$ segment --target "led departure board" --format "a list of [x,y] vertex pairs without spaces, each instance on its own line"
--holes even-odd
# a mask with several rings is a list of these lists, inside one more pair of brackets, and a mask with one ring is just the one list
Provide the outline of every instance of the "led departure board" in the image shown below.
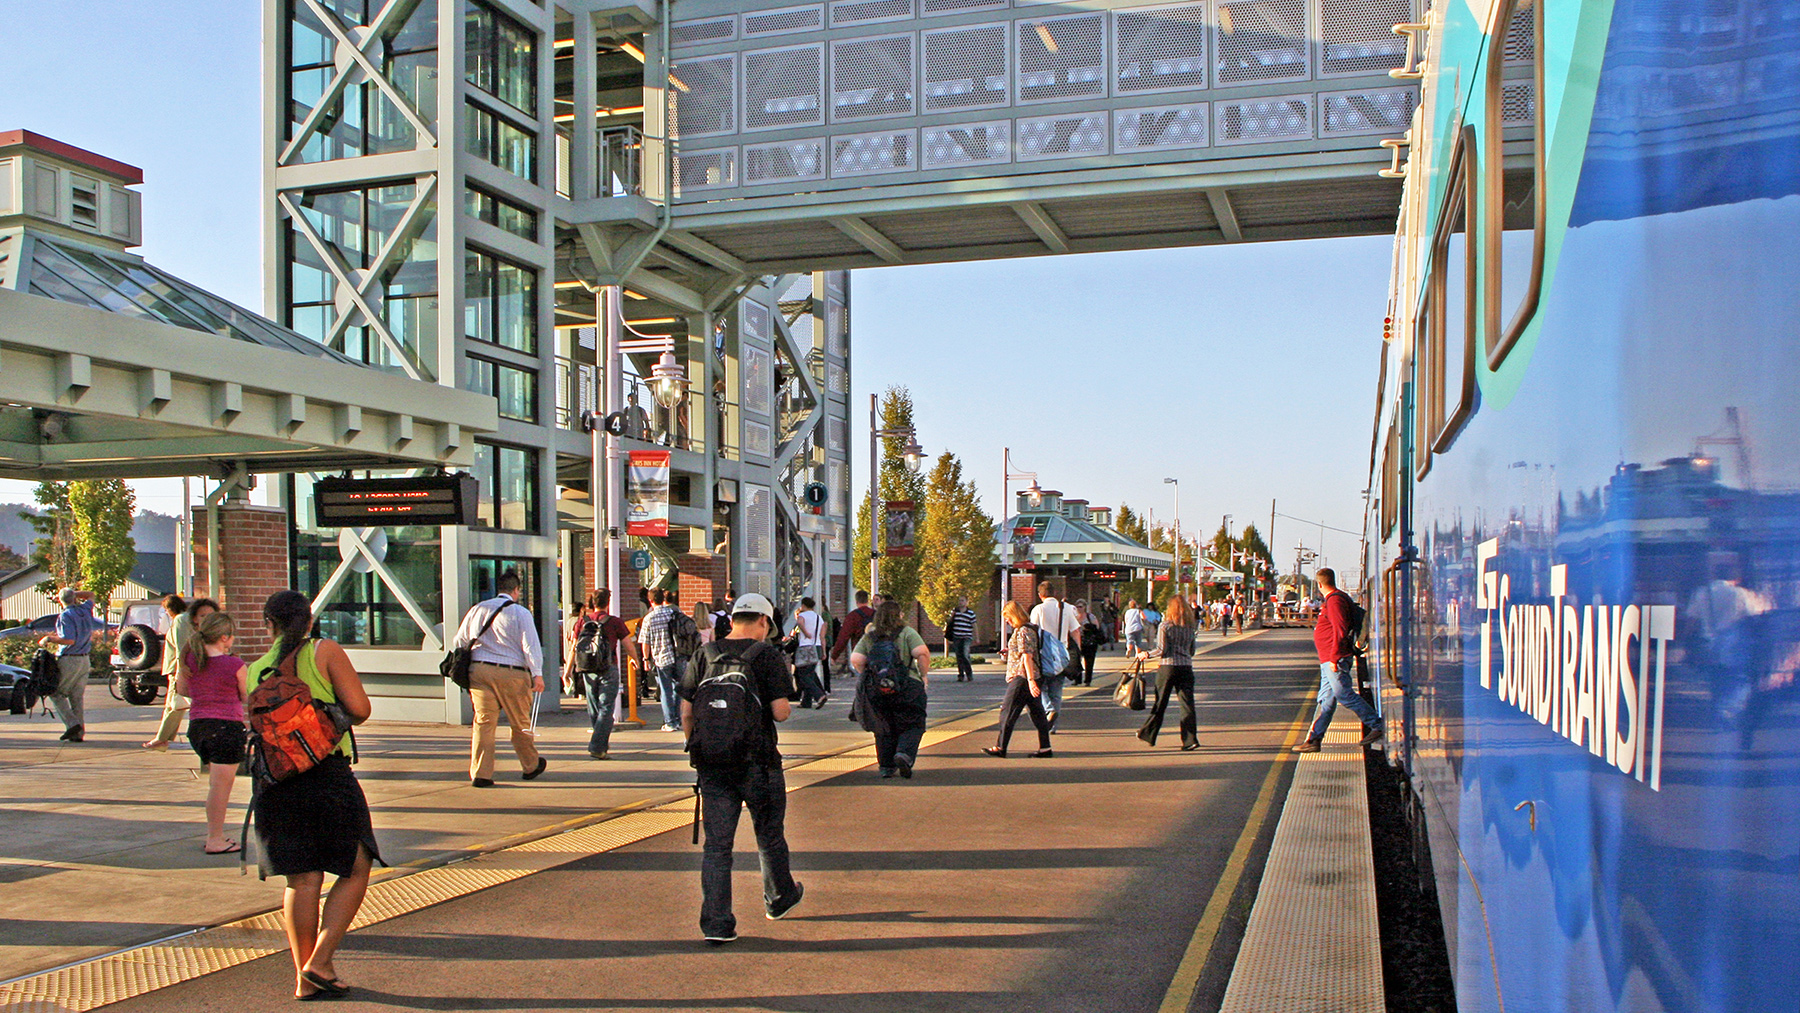
[[475,522],[480,488],[475,477],[466,473],[398,478],[321,478],[314,482],[314,511],[317,524],[322,527],[379,527],[417,525],[467,525]]

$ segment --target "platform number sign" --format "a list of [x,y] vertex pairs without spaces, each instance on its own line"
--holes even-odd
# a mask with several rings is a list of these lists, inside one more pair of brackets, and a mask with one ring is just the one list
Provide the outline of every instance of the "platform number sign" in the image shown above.
[[805,504],[816,512],[821,511],[828,499],[830,493],[824,483],[814,481],[809,483],[804,487],[802,497]]

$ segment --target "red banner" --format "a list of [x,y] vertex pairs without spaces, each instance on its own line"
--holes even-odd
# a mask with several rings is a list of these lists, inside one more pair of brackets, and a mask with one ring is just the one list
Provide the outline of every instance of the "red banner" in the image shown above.
[[671,471],[671,455],[669,451],[631,450],[630,454],[626,487],[627,534],[637,536],[667,537],[669,531],[669,495]]

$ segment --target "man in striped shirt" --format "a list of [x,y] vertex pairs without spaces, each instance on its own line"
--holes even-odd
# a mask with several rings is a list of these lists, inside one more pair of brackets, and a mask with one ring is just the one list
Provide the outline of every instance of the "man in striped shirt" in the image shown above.
[[970,648],[976,625],[976,614],[969,606],[968,598],[960,598],[957,608],[950,613],[945,625],[946,635],[950,642],[950,649],[955,656],[958,669],[958,681],[972,681],[973,675]]

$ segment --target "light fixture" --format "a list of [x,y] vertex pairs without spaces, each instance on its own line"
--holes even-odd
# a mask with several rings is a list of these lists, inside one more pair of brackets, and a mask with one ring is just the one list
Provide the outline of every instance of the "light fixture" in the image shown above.
[[921,469],[925,453],[924,448],[917,443],[916,436],[909,434],[907,444],[903,449],[903,459],[908,471],[916,475]]
[[672,410],[685,398],[690,386],[685,369],[678,361],[672,351],[664,351],[651,372],[650,384],[655,401],[664,408]]
[[1043,493],[1035,477],[1026,491],[1028,498],[1034,509],[1042,506],[1043,500]]

